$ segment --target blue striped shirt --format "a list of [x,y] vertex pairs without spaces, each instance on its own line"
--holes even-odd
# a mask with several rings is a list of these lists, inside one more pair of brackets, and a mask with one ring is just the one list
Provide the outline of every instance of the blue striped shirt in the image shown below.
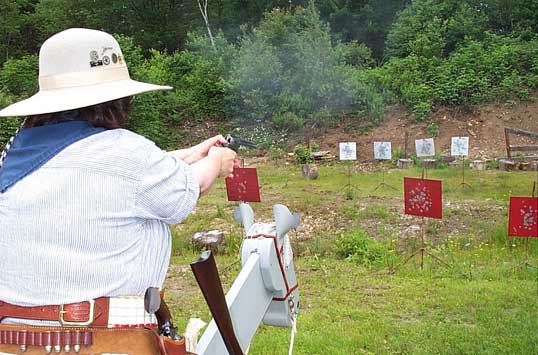
[[162,287],[170,259],[171,237],[167,224],[179,223],[193,210],[199,196],[199,185],[193,176],[189,165],[156,147],[154,143],[128,130],[116,129],[96,134],[70,145],[40,168],[20,181],[0,196],[0,300],[21,305],[42,305],[78,302],[103,296],[142,295],[149,286]]

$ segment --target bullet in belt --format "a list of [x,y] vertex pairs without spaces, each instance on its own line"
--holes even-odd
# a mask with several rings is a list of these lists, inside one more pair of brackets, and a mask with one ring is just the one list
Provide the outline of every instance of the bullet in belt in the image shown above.
[[47,331],[44,335],[45,351],[47,354],[52,352],[52,335],[51,331]]

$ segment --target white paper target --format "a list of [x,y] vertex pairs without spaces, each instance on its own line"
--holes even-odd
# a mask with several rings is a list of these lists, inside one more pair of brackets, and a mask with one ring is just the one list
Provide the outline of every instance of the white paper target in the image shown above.
[[468,156],[469,146],[469,137],[452,137],[451,144],[451,155],[454,156]]
[[379,160],[389,160],[392,158],[391,151],[391,142],[374,142],[374,159]]
[[355,160],[357,159],[356,148],[356,143],[354,142],[342,142],[340,143],[339,144],[339,153],[340,160]]
[[421,139],[415,140],[416,153],[417,157],[430,157],[435,155],[435,151],[434,142],[433,138],[428,138],[424,139]]

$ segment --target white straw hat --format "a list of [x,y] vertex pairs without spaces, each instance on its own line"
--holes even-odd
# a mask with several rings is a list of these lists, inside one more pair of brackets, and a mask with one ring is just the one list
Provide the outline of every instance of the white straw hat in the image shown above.
[[43,43],[39,56],[39,92],[28,99],[13,104],[0,111],[0,117],[15,116],[26,116],[65,111],[89,106],[149,91],[173,89],[168,86],[160,86],[131,80],[128,71],[125,59],[117,41],[110,35],[104,32],[86,29],[72,28],[56,34]]

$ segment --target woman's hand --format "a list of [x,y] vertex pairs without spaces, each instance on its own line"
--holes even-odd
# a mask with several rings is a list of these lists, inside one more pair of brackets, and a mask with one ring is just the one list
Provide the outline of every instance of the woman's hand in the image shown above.
[[218,135],[201,142],[201,143],[190,148],[178,150],[170,152],[173,156],[182,160],[188,164],[192,164],[197,162],[202,159],[208,156],[209,150],[213,147],[217,147],[226,143],[227,143],[225,139],[222,135]]
[[197,145],[190,148],[192,152],[193,158],[195,158],[195,162],[207,156],[209,151],[212,147],[218,147],[227,143],[226,139],[222,135],[218,135],[204,141]]
[[238,167],[239,163],[237,159],[237,155],[233,150],[226,148],[213,146],[208,149],[207,156],[191,165],[193,173],[200,186],[200,190],[202,195],[206,193],[217,178],[224,178],[232,175],[234,167]]
[[228,177],[233,175],[233,170],[237,163],[237,154],[232,150],[227,148],[217,147],[211,147],[208,153],[208,157],[214,157],[218,161],[220,161],[220,167],[218,177],[223,178]]

